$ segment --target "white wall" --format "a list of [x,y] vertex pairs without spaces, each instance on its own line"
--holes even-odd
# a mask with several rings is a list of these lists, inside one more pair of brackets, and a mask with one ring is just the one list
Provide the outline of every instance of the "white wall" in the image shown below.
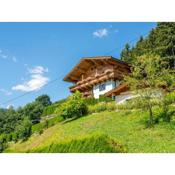
[[116,103],[121,104],[130,99],[135,98],[139,95],[135,95],[130,92],[129,92],[127,93],[126,93],[115,96],[115,99]]
[[102,91],[99,90],[99,85],[94,86],[93,89],[94,98],[98,99],[100,95],[102,95],[113,89],[117,86],[119,85],[119,81],[116,81],[116,82],[112,80],[108,80],[110,81],[107,81],[100,84],[104,84],[105,82],[106,86],[106,89]]

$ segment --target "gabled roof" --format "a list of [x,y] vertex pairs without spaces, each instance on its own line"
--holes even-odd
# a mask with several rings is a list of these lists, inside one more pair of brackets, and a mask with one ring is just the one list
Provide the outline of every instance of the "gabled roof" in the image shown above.
[[99,56],[97,57],[85,57],[81,59],[80,60],[78,64],[65,76],[63,80],[65,81],[72,82],[77,82],[80,78],[83,73],[87,73],[86,72],[90,67],[98,65],[102,65],[109,64],[116,65],[118,64],[123,66],[127,68],[129,68],[128,64],[125,62],[115,58],[111,56]]

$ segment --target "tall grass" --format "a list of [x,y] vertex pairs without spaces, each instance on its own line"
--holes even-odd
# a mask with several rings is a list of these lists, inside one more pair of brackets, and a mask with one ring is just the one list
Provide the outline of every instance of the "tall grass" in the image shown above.
[[88,110],[89,114],[102,112],[105,111],[115,111],[117,108],[117,106],[115,102],[111,102],[105,103],[106,102],[102,102],[94,105],[90,105],[88,106]]
[[[80,139],[76,139],[61,143],[54,143],[44,148],[34,150],[33,152],[38,153],[36,152],[42,153],[40,152],[47,153],[121,153],[126,152],[124,148],[121,144],[119,144],[107,136],[105,135],[93,135],[93,136],[78,138]],[[30,152],[30,151],[31,150],[27,151]]]

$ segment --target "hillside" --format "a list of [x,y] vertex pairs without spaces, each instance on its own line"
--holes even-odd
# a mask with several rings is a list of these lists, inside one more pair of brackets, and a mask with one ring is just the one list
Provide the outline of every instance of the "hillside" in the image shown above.
[[121,112],[103,112],[91,115],[86,116],[66,123],[59,123],[45,130],[43,134],[39,135],[34,135],[29,138],[28,141],[23,142],[19,142],[15,144],[11,144],[5,152],[129,152],[133,153],[134,152],[138,153],[147,152],[175,152],[175,141],[174,137],[175,131],[175,126],[173,122],[170,124],[160,123],[152,128],[145,128],[145,122],[147,119],[147,115],[140,112],[119,111]]

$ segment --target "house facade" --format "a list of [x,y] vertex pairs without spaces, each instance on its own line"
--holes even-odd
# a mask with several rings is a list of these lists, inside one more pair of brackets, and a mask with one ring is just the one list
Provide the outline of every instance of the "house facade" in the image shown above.
[[101,56],[97,57],[88,57],[80,59],[79,63],[65,76],[64,81],[70,82],[74,84],[70,87],[70,92],[74,93],[77,90],[83,93],[84,97],[93,97],[97,99],[101,96],[99,95],[105,95],[109,97],[115,98],[116,100],[128,98],[132,95],[126,93],[128,93],[128,87],[126,84],[122,84],[123,76],[129,73],[130,72],[130,68],[128,64],[122,61],[111,56]]

